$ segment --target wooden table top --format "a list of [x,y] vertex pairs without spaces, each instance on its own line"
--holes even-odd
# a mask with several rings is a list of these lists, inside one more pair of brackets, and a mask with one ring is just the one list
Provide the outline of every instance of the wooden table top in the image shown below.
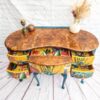
[[26,33],[26,34],[25,38],[21,32],[21,30],[19,30],[15,32],[14,32],[6,38],[5,43],[6,47],[12,50],[17,51],[21,51],[28,50],[41,47],[58,47],[65,48],[77,51],[91,51],[97,48],[99,44],[98,40],[97,39],[94,35],[89,32],[82,30],[78,33],[76,34],[71,33],[68,29],[69,28],[35,28],[35,31]]

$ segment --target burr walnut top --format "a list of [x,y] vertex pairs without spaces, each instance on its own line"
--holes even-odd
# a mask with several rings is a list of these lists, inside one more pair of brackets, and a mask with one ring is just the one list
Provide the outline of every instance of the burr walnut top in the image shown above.
[[94,35],[89,32],[82,30],[78,33],[76,34],[71,33],[68,28],[42,28],[36,27],[34,31],[26,33],[26,34],[24,37],[21,30],[19,30],[15,32],[14,32],[6,38],[5,43],[6,47],[12,50],[17,51],[23,51],[30,50],[35,48],[44,47],[55,47],[66,48],[71,50],[80,51],[91,51],[97,48],[99,44],[98,41]]

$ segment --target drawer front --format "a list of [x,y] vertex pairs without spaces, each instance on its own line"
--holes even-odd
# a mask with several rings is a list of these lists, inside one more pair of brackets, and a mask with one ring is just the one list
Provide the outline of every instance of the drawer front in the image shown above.
[[28,59],[28,55],[19,55],[21,56],[17,55],[11,55],[9,54],[7,55],[9,60],[12,62],[23,61],[27,61]]
[[72,59],[73,63],[82,62],[84,66],[85,65],[92,65],[92,64],[94,60],[94,56],[86,57],[74,56],[72,56]]
[[72,71],[71,74],[73,77],[80,78],[88,78],[92,76],[93,75],[93,71],[88,72],[90,71],[86,72],[78,72]]
[[70,69],[70,65],[66,64],[67,65],[63,65],[51,66],[44,66],[33,64],[32,65],[30,68],[31,72],[43,73],[48,74],[60,74],[65,72],[65,70],[67,74],[67,71],[71,70]]

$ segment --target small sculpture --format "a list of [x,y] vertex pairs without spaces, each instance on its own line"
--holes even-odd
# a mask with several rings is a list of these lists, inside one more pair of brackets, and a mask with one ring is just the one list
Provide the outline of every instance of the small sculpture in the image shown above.
[[22,33],[25,37],[26,33],[34,31],[34,25],[30,24],[26,27],[26,22],[23,18],[20,22],[23,27],[22,29]]
[[25,37],[25,35],[27,32],[26,26],[25,28],[26,23],[24,19],[23,18],[20,22],[23,27],[22,29],[22,33]]
[[30,24],[27,26],[27,30],[30,32],[31,32],[35,30],[34,25]]

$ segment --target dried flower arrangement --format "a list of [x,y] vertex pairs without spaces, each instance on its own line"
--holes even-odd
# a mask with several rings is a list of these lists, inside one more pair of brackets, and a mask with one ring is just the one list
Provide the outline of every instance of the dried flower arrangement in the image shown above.
[[82,19],[83,19],[89,15],[90,9],[90,5],[87,0],[85,0],[81,3],[83,4],[77,5],[76,5],[72,12],[73,16],[75,20],[80,21]]
[[[72,11],[72,12],[74,19],[74,25],[70,26],[70,31],[73,33],[78,33],[80,30],[79,22],[83,19],[89,15],[90,9],[90,5],[87,0],[85,0],[80,4],[75,5]],[[74,29],[77,28],[76,30]]]

